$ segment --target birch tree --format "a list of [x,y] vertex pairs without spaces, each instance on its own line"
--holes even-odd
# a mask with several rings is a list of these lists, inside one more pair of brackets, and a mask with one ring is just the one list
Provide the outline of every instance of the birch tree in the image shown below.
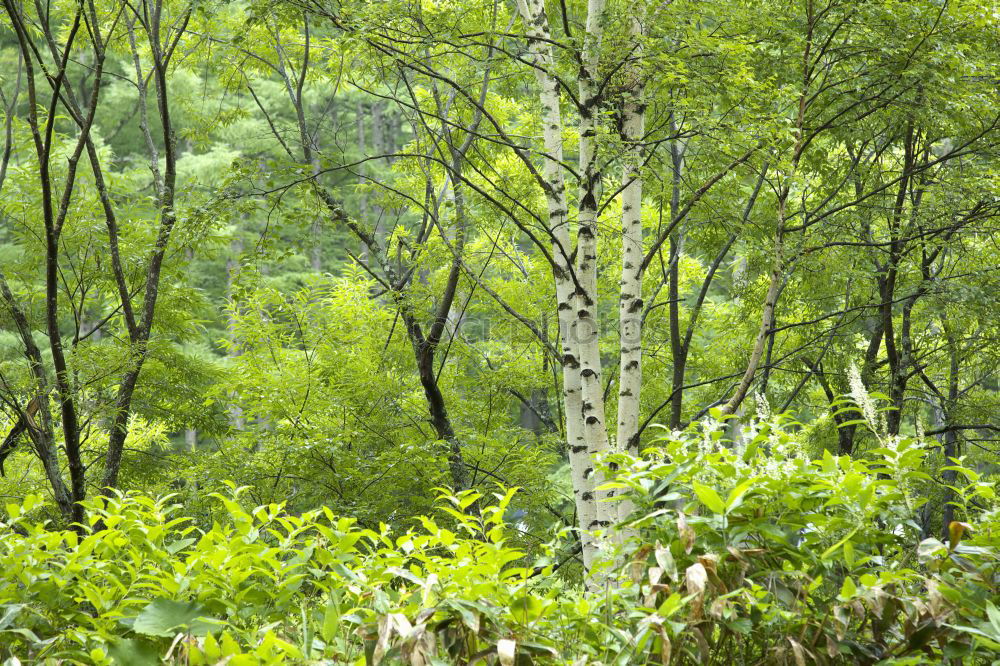
[[[369,59],[358,68],[395,93],[356,77],[371,95],[391,97],[440,148],[421,157],[398,155],[444,171],[462,218],[462,235],[440,234],[449,250],[448,274],[462,277],[538,340],[540,350],[558,364],[566,450],[585,567],[597,561],[601,539],[628,515],[628,504],[616,502],[599,461],[614,452],[638,450],[650,425],[669,407],[667,424],[680,429],[711,412],[722,421],[741,413],[749,396],[779,393],[785,408],[801,398],[852,319],[858,288],[831,275],[833,310],[807,322],[793,322],[806,306],[800,271],[805,258],[862,241],[843,239],[841,226],[890,193],[914,198],[917,173],[936,169],[944,162],[911,149],[899,135],[900,108],[918,104],[921,74],[937,66],[947,30],[963,25],[967,7],[950,12],[928,4],[916,8],[924,36],[914,41],[888,6],[807,1],[785,9],[766,1],[726,7],[680,2],[634,5],[600,0],[564,5],[535,0],[518,0],[513,10],[501,2],[469,12],[458,6],[375,5],[302,4]],[[485,279],[463,250],[476,230],[476,214],[498,216],[513,224],[551,272],[552,306],[548,316],[559,323],[555,341],[549,340],[539,317],[521,311]],[[992,132],[993,121],[984,116],[965,129],[958,156]],[[747,267],[745,282],[732,285],[719,278],[733,254]],[[903,395],[911,356],[890,356],[898,396]],[[890,330],[896,312],[881,289],[879,325]],[[693,289],[686,287],[682,265],[695,261],[705,269]],[[650,330],[669,346],[669,354],[648,354]],[[873,368],[884,339],[878,332],[868,347]],[[534,126],[512,117],[511,108],[536,116]],[[920,207],[907,204],[892,214],[900,220]],[[457,162],[452,158],[476,134],[468,154]],[[349,226],[354,222],[340,207],[333,217]],[[827,235],[835,245],[815,244]],[[870,179],[870,165],[883,175]]]

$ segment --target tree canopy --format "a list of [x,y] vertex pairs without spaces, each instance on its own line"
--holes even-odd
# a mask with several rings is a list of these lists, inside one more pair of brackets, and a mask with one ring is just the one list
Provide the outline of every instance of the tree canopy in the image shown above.
[[[54,593],[79,610],[63,614],[34,582],[1,578],[0,638],[31,608],[47,623],[25,624],[10,658],[130,661],[128,649],[164,657],[174,635],[193,660],[334,660],[320,663],[663,663],[671,662],[919,663],[922,657],[973,661],[1000,645],[996,549],[1000,376],[1000,253],[1000,12],[982,0],[666,0],[237,0],[0,0],[0,494],[12,499],[0,533],[0,560],[29,550],[42,559],[30,575],[48,580],[47,566],[111,567],[94,543],[157,527],[168,531],[131,542],[132,556],[152,573],[114,571],[112,587],[148,586],[144,596]],[[241,541],[270,589],[242,615],[213,597],[246,592],[208,580],[229,539]],[[429,598],[370,602],[392,589],[431,590],[431,574],[455,589],[441,593],[469,634],[445,639]],[[512,616],[471,606],[447,558],[483,560],[466,574]],[[606,619],[574,650],[569,628],[597,612]],[[191,589],[164,582],[184,558]],[[356,604],[361,634],[337,633]],[[91,632],[45,641],[87,623]]]

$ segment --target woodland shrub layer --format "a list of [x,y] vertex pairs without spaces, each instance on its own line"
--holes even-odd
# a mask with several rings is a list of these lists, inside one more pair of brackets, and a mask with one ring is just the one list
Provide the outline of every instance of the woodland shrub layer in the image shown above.
[[950,489],[956,518],[943,538],[925,534],[919,516],[933,481],[922,469],[929,451],[916,439],[891,438],[864,460],[829,455],[811,461],[794,453],[802,447],[780,425],[761,423],[739,451],[724,446],[711,425],[667,435],[638,459],[619,456],[614,491],[636,505],[631,525],[605,537],[605,569],[593,574],[589,591],[579,585],[573,557],[578,548],[569,534],[530,551],[522,547],[508,507],[514,493],[442,495],[438,513],[408,529],[365,530],[325,509],[291,516],[280,504],[247,508],[239,490],[213,495],[219,510],[212,526],[196,526],[170,498],[131,494],[89,501],[79,531],[46,529],[37,496],[6,507],[8,516],[0,537],[0,653],[12,664],[69,661],[87,663],[277,664],[282,663],[418,664],[913,663],[990,663],[1000,646],[1000,610],[997,606],[1000,522],[994,484],[958,462],[953,466],[960,483]]

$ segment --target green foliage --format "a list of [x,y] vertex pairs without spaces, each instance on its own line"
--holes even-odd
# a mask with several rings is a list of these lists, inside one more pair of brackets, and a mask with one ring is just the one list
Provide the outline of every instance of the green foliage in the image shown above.
[[816,460],[802,455],[802,445],[780,420],[758,423],[743,449],[733,450],[713,437],[719,425],[707,422],[703,431],[661,440],[640,460],[616,459],[629,470],[611,485],[630,490],[637,507],[629,527],[639,535],[630,549],[633,580],[649,607],[664,603],[672,592],[685,594],[688,612],[682,624],[668,624],[667,634],[704,663],[750,663],[760,660],[793,663],[922,663],[926,659],[983,657],[996,649],[996,634],[985,629],[996,605],[1000,554],[996,547],[1000,526],[995,485],[962,465],[955,520],[948,545],[928,536],[920,520],[933,479],[924,472],[928,448],[915,438],[897,438],[860,460],[826,454]]
[[1000,517],[994,485],[958,462],[957,519],[943,541],[924,537],[914,519],[921,509],[925,447],[909,438],[859,461],[830,455],[812,461],[798,454],[796,438],[777,420],[760,423],[744,450],[732,450],[716,439],[717,423],[660,438],[640,459],[615,458],[622,470],[612,483],[636,504],[621,547],[609,548],[603,582],[588,590],[554,573],[574,544],[562,538],[530,553],[512,542],[511,506],[516,493],[441,495],[435,517],[425,517],[407,531],[363,529],[326,509],[294,514],[275,504],[246,509],[243,489],[212,495],[219,514],[210,527],[198,528],[169,496],[158,500],[134,494],[91,500],[81,531],[53,530],[33,521],[39,498],[8,506],[7,527],[0,536],[0,626],[7,655],[25,660],[66,659],[87,663],[277,664],[282,663],[449,664],[481,659],[502,664],[827,663],[911,664],[946,658],[985,664],[1000,646],[998,591]]
[[[1000,648],[996,432],[1000,410],[997,246],[1000,13],[980,0],[544,2],[551,62],[536,62],[519,2],[310,0],[4,3],[0,29],[0,436],[6,521],[0,528],[0,661],[90,663],[625,664],[660,663],[987,663]],[[585,584],[574,531],[595,479],[574,441],[562,392],[574,358],[561,343],[555,288],[560,253],[578,265],[569,276],[599,327],[595,354],[607,434],[616,439],[617,401],[636,398],[643,456],[615,455],[604,461],[616,499],[631,501],[633,519],[602,534],[599,564]],[[640,339],[625,341],[623,229],[625,183],[642,182]],[[599,213],[594,257],[576,247],[583,190],[593,187]],[[625,392],[618,359],[632,341],[642,348],[641,392]],[[118,417],[128,426],[110,498],[98,496],[105,479]],[[730,422],[698,421],[731,397],[742,376],[751,384]],[[579,168],[582,118],[594,117],[595,171]],[[626,137],[626,107],[643,107],[642,139]],[[560,127],[539,88],[539,72],[553,77]],[[599,79],[600,99],[580,104],[578,82]],[[571,245],[554,248],[552,223],[562,215]],[[129,330],[127,308],[149,317],[147,332]],[[806,422],[770,418],[771,405]],[[169,198],[157,182],[176,169]],[[594,46],[594,70],[583,76],[588,46]],[[764,302],[780,282],[770,322]],[[580,267],[593,260],[594,291]]]
[[[206,484],[225,477],[246,486],[256,502],[285,501],[292,510],[303,510],[324,504],[370,528],[382,521],[395,523],[429,511],[434,500],[430,488],[447,483],[446,447],[426,428],[426,407],[405,330],[391,310],[369,296],[373,283],[354,273],[341,278],[311,278],[305,287],[287,293],[271,285],[258,285],[232,307],[231,326],[236,342],[225,343],[232,351],[225,381],[211,398],[214,404],[237,404],[242,418],[261,426],[228,436],[216,453],[200,456],[193,477]],[[494,363],[512,365],[509,377],[480,374],[470,347],[458,340],[450,351],[451,365],[470,370],[441,380],[445,392],[456,397],[452,414],[458,434],[466,445],[468,463],[483,472],[471,475],[474,483],[489,488],[498,481],[527,489],[518,499],[520,505],[535,508],[559,501],[546,480],[555,460],[555,441],[526,439],[522,430],[506,425],[508,390],[512,386],[531,394],[531,357],[517,357],[523,365],[515,371],[515,361],[497,352]],[[480,408],[498,402],[496,415]]]

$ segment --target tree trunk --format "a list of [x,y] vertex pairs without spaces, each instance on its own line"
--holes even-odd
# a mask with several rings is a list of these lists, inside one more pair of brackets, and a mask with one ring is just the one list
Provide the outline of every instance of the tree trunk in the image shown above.
[[[227,282],[226,298],[232,308],[236,307],[234,299],[235,293],[235,284],[239,274],[242,259],[243,243],[241,238],[235,236],[230,244],[230,255],[226,260]],[[247,426],[242,407],[238,404],[238,396],[234,393],[230,393],[232,401],[228,409],[230,426],[234,431],[243,431]],[[236,317],[233,313],[227,317],[227,332],[231,348],[229,356],[234,359],[242,354],[236,328]]]
[[[634,62],[630,68],[633,89],[627,92],[623,108],[622,140],[625,145],[626,155],[623,177],[625,181],[621,195],[622,209],[622,267],[619,303],[619,343],[620,347],[617,446],[619,450],[635,455],[639,453],[639,436],[642,378],[642,336],[644,260],[642,210],[643,189],[642,162],[643,156],[642,143],[645,132],[645,103],[641,69],[639,65],[642,52],[642,17],[637,15],[632,18],[631,32],[635,43],[633,53]],[[625,520],[633,511],[632,501],[618,501],[617,505],[618,521]]]
[[[683,405],[683,390],[689,341],[682,341],[680,329],[679,261],[683,246],[683,231],[679,227],[669,237],[669,264],[667,272],[668,288],[668,307],[669,327],[672,357],[672,389],[670,421],[670,427],[675,429],[680,428]],[[684,166],[685,145],[682,141],[676,140],[670,143],[671,164],[672,162],[670,213],[671,220],[676,219],[679,212],[681,179]],[[671,119],[671,131],[676,133],[676,123]]]
[[[955,425],[955,412],[959,396],[959,380],[960,362],[957,342],[950,327],[946,325],[944,327],[948,343],[949,355],[949,376],[947,405],[943,409],[945,416],[946,425]],[[948,529],[950,524],[954,519],[953,493],[947,487],[955,484],[957,478],[955,469],[949,469],[942,472],[942,479],[946,487],[945,503],[942,512],[942,528],[945,541],[947,541],[949,533]],[[957,429],[949,429],[944,434],[944,452],[945,464],[949,466],[953,464],[952,459],[961,455]]]
[[74,520],[74,500],[64,482],[60,468],[50,409],[49,390],[41,353],[34,341],[28,320],[10,290],[5,275],[0,270],[0,293],[7,305],[24,347],[24,354],[27,361],[35,384],[36,398],[40,403],[37,415],[42,427],[33,428],[28,420],[26,433],[34,445],[36,452],[41,460],[56,503],[65,520]]
[[549,74],[554,65],[549,26],[543,0],[518,0],[518,6],[524,22],[537,81],[543,118],[543,142],[544,146],[543,175],[548,216],[548,231],[551,241],[562,369],[563,398],[566,427],[567,453],[570,465],[572,485],[585,569],[589,571],[596,553],[596,544],[588,529],[596,519],[596,505],[590,473],[591,460],[584,434],[582,390],[578,349],[574,335],[575,287],[571,262],[572,249],[563,168],[563,124],[558,81]]
[[578,74],[579,124],[578,172],[579,176],[578,230],[576,253],[576,284],[572,334],[578,349],[584,439],[590,459],[588,475],[593,477],[595,516],[588,528],[593,530],[609,528],[618,516],[613,504],[607,501],[611,495],[610,491],[598,489],[606,480],[602,472],[594,468],[595,459],[609,451],[609,443],[606,422],[602,366],[600,350],[600,325],[598,317],[597,256],[598,208],[603,188],[603,175],[599,170],[596,135],[601,99],[598,84],[598,66],[603,34],[605,0],[589,0],[583,50]]
[[[367,135],[366,131],[367,121],[367,114],[364,103],[359,100],[356,106],[356,116],[357,148],[360,160],[367,157]],[[367,191],[363,189],[359,192],[358,205],[358,215],[360,223],[364,225],[368,222],[369,216]],[[364,263],[368,263],[369,259],[368,254],[369,249],[366,243],[360,242],[358,258]],[[358,178],[358,182],[364,189],[367,185],[367,180],[363,175],[367,168],[363,163],[359,168],[362,175]]]

